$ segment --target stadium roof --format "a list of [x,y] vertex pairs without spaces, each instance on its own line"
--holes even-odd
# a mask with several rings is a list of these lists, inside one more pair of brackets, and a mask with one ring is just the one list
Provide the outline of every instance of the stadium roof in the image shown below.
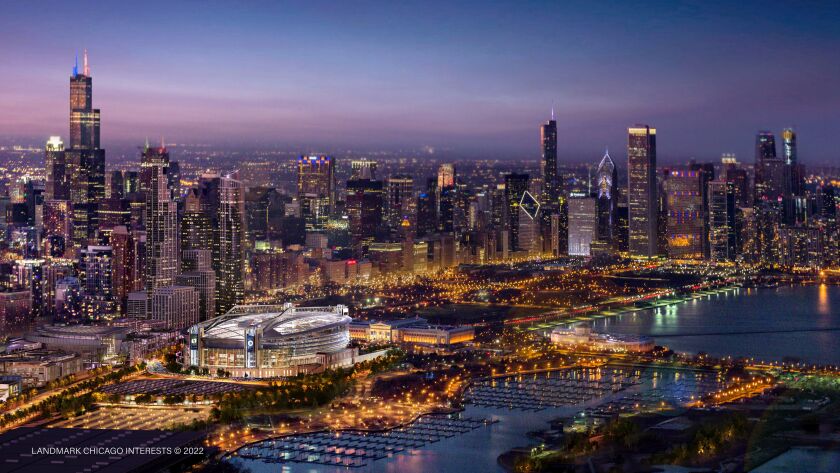
[[197,325],[204,328],[204,337],[208,338],[231,339],[241,339],[245,330],[252,328],[260,330],[264,337],[299,335],[314,331],[321,330],[337,325],[348,324],[352,321],[342,306],[330,307],[294,307],[290,305],[257,305],[253,306],[235,306],[226,314],[206,321]]

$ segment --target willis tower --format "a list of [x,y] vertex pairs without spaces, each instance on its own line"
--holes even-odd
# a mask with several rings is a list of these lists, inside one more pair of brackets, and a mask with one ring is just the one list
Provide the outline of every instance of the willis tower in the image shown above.
[[98,203],[105,199],[105,151],[100,148],[100,111],[92,107],[92,79],[88,62],[87,51],[85,51],[82,71],[80,73],[77,59],[70,80],[70,115],[69,146],[66,152],[67,174],[70,185],[70,198],[72,209],[73,231],[73,242],[75,246],[82,247],[92,243],[97,243],[98,215]]

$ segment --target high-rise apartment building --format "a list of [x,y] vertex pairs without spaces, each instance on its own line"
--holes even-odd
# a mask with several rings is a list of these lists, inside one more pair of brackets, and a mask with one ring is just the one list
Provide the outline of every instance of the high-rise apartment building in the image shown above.
[[157,287],[153,292],[149,300],[150,314],[152,319],[164,321],[167,327],[174,330],[183,329],[199,322],[200,297],[198,291],[194,287],[174,286]]
[[223,314],[235,305],[240,304],[244,301],[244,260],[245,256],[244,205],[244,190],[237,172],[219,176],[218,181],[219,202],[217,217],[215,222],[214,258],[217,282],[217,291],[216,308],[217,314]]
[[[206,320],[216,315],[215,303],[216,283],[216,278],[215,273],[212,268],[212,251],[208,249],[204,250],[195,249],[184,251],[184,266],[189,269],[175,277],[177,286],[186,286],[195,288],[198,292],[199,296],[199,312],[198,316],[200,321]],[[275,290],[278,286],[272,287]]]
[[169,155],[166,148],[153,148],[146,146],[143,152],[141,178],[141,188],[145,198],[145,213],[144,220],[146,232],[146,251],[144,275],[144,289],[151,294],[158,287],[172,286],[179,269],[179,243],[177,227],[177,208],[169,188],[168,171]]

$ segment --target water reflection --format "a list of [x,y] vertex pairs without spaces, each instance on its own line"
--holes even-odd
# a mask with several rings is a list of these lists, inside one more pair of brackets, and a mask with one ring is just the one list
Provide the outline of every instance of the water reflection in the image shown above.
[[653,337],[658,345],[664,345],[677,351],[696,353],[702,351],[715,356],[750,356],[765,360],[781,360],[787,356],[818,363],[840,363],[840,313],[831,310],[832,305],[840,308],[840,286],[821,285],[782,287],[774,289],[764,288],[747,288],[739,292],[734,292],[722,298],[697,298],[688,303],[670,305],[666,307],[635,312],[632,317],[609,317],[604,319],[607,327],[598,329],[602,332],[647,335]]
[[829,292],[828,286],[824,283],[819,285],[818,300],[818,304],[817,308],[818,312],[822,315],[826,315],[830,313]]

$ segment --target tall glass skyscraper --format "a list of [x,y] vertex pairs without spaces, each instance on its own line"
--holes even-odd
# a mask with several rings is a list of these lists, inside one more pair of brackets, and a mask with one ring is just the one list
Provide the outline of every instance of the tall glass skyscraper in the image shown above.
[[777,157],[774,133],[767,131],[760,131],[756,137],[755,170],[755,183],[754,187],[755,201],[760,202],[778,203],[779,199],[784,195],[785,185],[785,161]]
[[552,112],[552,118],[540,126],[540,135],[542,154],[541,158],[543,185],[544,189],[542,199],[543,203],[556,202],[559,196],[559,185],[557,173],[557,126]]
[[72,205],[73,225],[73,241],[76,246],[83,247],[96,241],[98,224],[97,206],[105,197],[105,151],[100,148],[100,128],[99,109],[92,109],[92,79],[88,63],[87,52],[85,51],[83,72],[79,73],[77,60],[70,78],[70,134],[69,145],[65,153],[66,165],[65,172],[69,185],[70,200]]
[[305,220],[307,230],[316,230],[324,228],[334,209],[335,201],[335,160],[329,156],[314,156],[299,156],[298,161],[298,174],[297,184],[298,198],[300,202],[302,216]]
[[165,147],[155,148],[149,147],[147,143],[142,156],[142,167],[141,172],[144,177],[145,211],[144,220],[146,231],[146,253],[144,275],[144,285],[147,292],[151,293],[156,289],[174,284],[179,268],[179,243],[177,227],[177,207],[173,200],[168,177],[169,153]]
[[615,222],[615,212],[617,205],[617,188],[618,180],[617,169],[607,150],[598,166],[596,175],[597,181],[597,213],[598,217],[597,234],[597,239],[606,242],[612,242]]
[[657,255],[657,191],[656,168],[656,129],[646,125],[636,125],[628,129],[628,202],[629,224],[629,251],[633,256],[650,257]]
[[237,172],[220,176],[218,184],[219,198],[219,204],[216,225],[216,235],[214,239],[214,259],[216,272],[217,290],[216,310],[218,314],[224,314],[234,306],[243,302],[245,293],[244,280],[245,239],[244,218],[244,189]]
[[786,165],[796,165],[798,161],[797,152],[797,147],[796,132],[790,128],[784,129],[782,134],[783,140],[783,153]]

